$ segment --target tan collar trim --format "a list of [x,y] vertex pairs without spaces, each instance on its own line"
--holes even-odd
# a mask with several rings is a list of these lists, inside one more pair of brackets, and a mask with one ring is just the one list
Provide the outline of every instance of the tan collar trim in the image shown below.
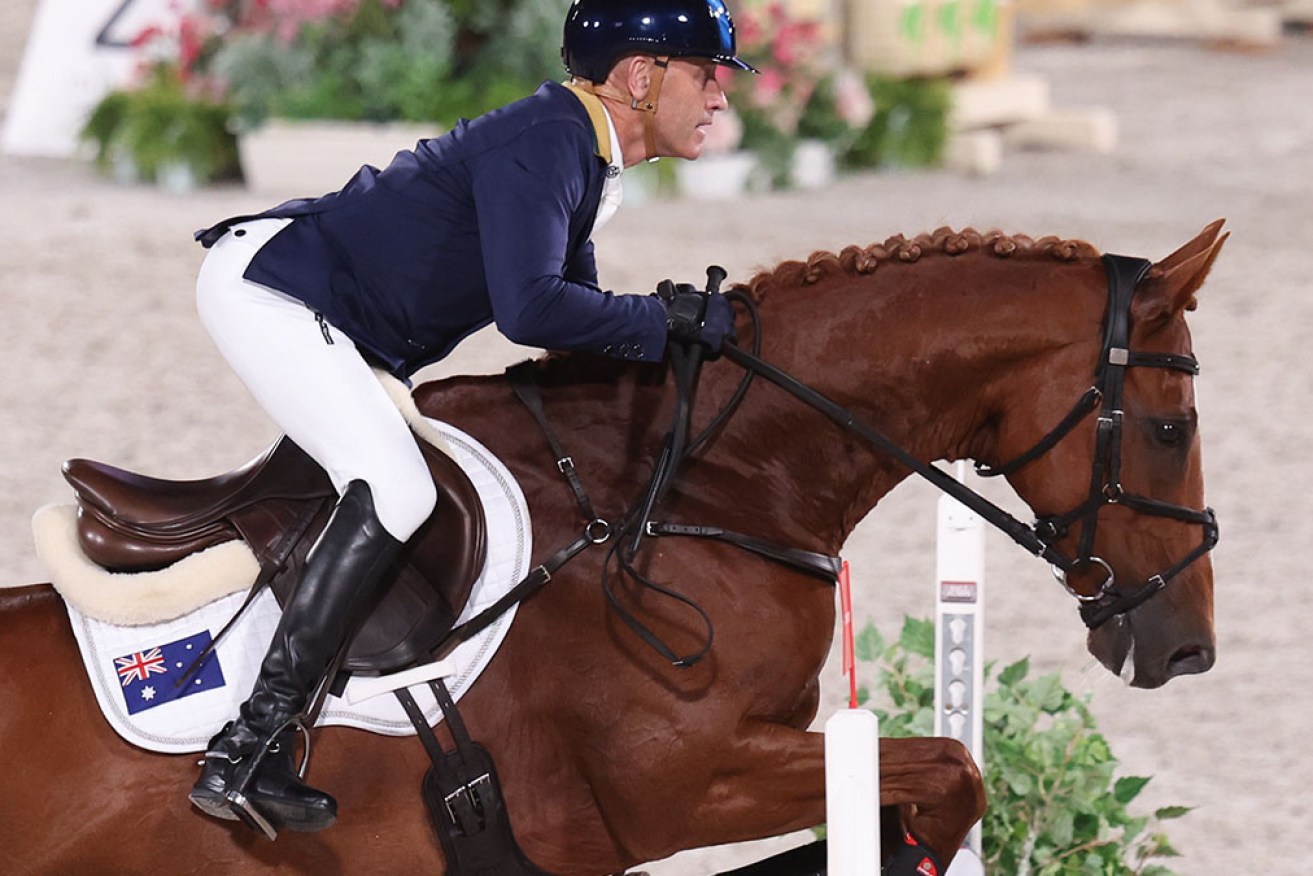
[[564,84],[579,100],[587,112],[594,129],[595,147],[596,154],[604,160],[609,166],[612,162],[611,133],[611,124],[601,100],[587,89],[587,84],[572,81]]

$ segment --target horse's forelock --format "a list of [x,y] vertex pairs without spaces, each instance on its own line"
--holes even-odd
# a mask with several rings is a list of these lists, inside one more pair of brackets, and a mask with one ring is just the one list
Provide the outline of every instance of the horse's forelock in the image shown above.
[[913,263],[927,256],[943,256],[956,257],[969,254],[998,258],[1048,258],[1067,262],[1099,257],[1099,251],[1086,241],[1049,236],[1035,239],[1023,234],[1009,235],[997,230],[982,233],[970,227],[959,230],[942,227],[930,233],[924,233],[910,239],[900,234],[867,246],[850,245],[838,252],[816,251],[805,261],[790,260],[758,273],[746,283],[736,284],[734,288],[747,293],[759,304],[772,289],[811,286],[830,278],[874,273],[880,265],[894,262]]

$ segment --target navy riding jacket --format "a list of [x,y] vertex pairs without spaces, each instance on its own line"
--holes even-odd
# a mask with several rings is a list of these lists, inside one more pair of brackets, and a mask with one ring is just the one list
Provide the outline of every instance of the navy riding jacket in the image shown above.
[[386,169],[363,166],[342,190],[318,198],[289,201],[258,215],[233,217],[195,234],[205,247],[213,245],[232,225],[255,218],[282,217],[294,220],[260,249],[243,276],[303,301],[401,378],[448,355],[460,340],[492,322],[512,341],[543,348],[581,350],[641,360],[660,360],[666,341],[666,309],[655,297],[607,293],[598,288],[591,233],[607,169],[599,144],[609,133],[596,130],[579,98],[562,86],[548,81],[530,96],[398,153]]

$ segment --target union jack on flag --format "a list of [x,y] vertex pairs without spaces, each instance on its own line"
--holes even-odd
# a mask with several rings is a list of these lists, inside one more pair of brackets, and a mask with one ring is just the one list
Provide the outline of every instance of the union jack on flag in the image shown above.
[[144,649],[113,659],[114,668],[121,683],[121,690],[128,713],[133,714],[172,702],[184,697],[226,686],[216,651],[209,651],[203,661],[197,659],[212,643],[208,629],[179,640]]
[[123,657],[115,658],[116,670],[123,687],[127,687],[135,681],[144,681],[152,674],[166,674],[165,661],[160,648],[157,647],[144,652],[139,652]]

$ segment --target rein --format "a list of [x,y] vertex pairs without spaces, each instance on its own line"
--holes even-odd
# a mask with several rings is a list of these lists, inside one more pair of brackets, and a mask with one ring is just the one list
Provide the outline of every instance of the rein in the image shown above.
[[[730,291],[729,297],[747,309],[754,332],[751,352],[727,342],[720,352],[746,373],[728,402],[696,439],[688,440],[690,413],[702,362],[701,347],[672,345],[669,354],[677,391],[673,425],[664,440],[651,480],[641,499],[613,526],[596,514],[569,457],[560,446],[544,412],[530,361],[507,370],[512,386],[540,424],[587,523],[580,537],[547,560],[497,603],[452,631],[437,651],[439,657],[511,606],[546,584],[556,570],[588,547],[614,540],[602,565],[601,586],[612,609],[641,639],[678,667],[695,665],[711,648],[715,629],[707,613],[690,598],[643,575],[633,565],[644,537],[687,536],[718,539],[834,584],[842,564],[839,558],[772,543],[722,528],[651,520],[684,461],[724,425],[742,400],[754,377],[760,376],[864,440],[968,508],[1026,550],[1049,563],[1065,589],[1078,600],[1081,619],[1091,631],[1144,603],[1219,542],[1218,523],[1211,507],[1201,511],[1126,492],[1120,481],[1124,383],[1129,367],[1167,368],[1195,376],[1200,370],[1196,359],[1187,355],[1130,351],[1130,306],[1135,292],[1152,265],[1146,260],[1108,254],[1101,257],[1109,280],[1103,342],[1094,382],[1056,426],[1016,458],[995,466],[977,462],[975,468],[983,478],[1010,474],[1044,456],[1098,408],[1089,496],[1069,512],[1026,524],[931,463],[920,460],[853,413],[786,372],[760,358],[760,321],[754,302],[742,292]],[[1129,593],[1118,588],[1112,565],[1092,553],[1099,513],[1105,506],[1119,504],[1149,516],[1167,517],[1204,527],[1200,545]],[[641,586],[683,604],[697,613],[706,631],[700,648],[680,656],[626,609],[612,591],[611,563]],[[1080,593],[1067,582],[1069,573],[1092,564],[1103,569],[1106,577],[1093,596]],[[1082,523],[1077,555],[1070,558],[1055,546],[1078,520]],[[724,277],[723,268],[708,269],[710,293]]]
[[[602,591],[614,611],[638,637],[677,667],[693,666],[709,652],[714,639],[714,623],[695,601],[639,572],[634,565],[643,537],[686,536],[719,540],[834,584],[842,565],[839,558],[774,543],[716,526],[699,526],[661,522],[651,519],[685,461],[725,424],[742,401],[755,375],[748,371],[720,411],[696,438],[688,439],[694,392],[698,383],[703,357],[701,345],[670,345],[668,355],[677,388],[673,424],[667,434],[644,497],[624,516],[619,528],[622,536],[610,549],[601,572]],[[621,574],[652,592],[683,604],[697,614],[705,630],[701,646],[691,653],[679,655],[620,603],[612,588],[611,563],[616,562]],[[722,267],[712,265],[708,270],[707,294],[715,293],[727,275]],[[745,296],[730,294],[746,305],[756,324],[755,305]],[[667,280],[658,286],[658,295],[671,296],[675,290]],[[754,332],[752,350],[759,353],[760,335]]]
[[[688,667],[697,663],[709,652],[714,640],[714,623],[693,599],[642,574],[634,564],[644,537],[687,536],[717,539],[834,584],[842,564],[839,558],[774,543],[722,528],[658,522],[651,519],[685,460],[720,429],[741,403],[755,375],[748,370],[727,402],[702,432],[689,441],[691,410],[702,362],[702,348],[697,345],[672,345],[668,354],[677,389],[673,423],[664,440],[650,481],[639,500],[613,525],[598,515],[579,478],[571,457],[563,449],[546,415],[531,360],[506,369],[513,390],[533,415],[556,457],[556,466],[567,482],[586,523],[581,535],[538,567],[490,607],[449,632],[433,653],[438,659],[491,623],[495,618],[548,583],[553,573],[587,548],[611,542],[602,565],[600,584],[610,607],[637,636],[675,666]],[[625,576],[651,592],[683,604],[697,615],[705,631],[700,646],[690,653],[679,655],[623,605],[613,590],[613,580]],[[726,275],[722,267],[708,268],[708,292],[715,292]],[[745,305],[757,323],[755,305],[745,296],[730,294]],[[674,294],[673,285],[667,281],[659,286],[658,294]],[[759,353],[759,333],[754,334],[752,348]],[[612,577],[612,564],[618,566],[619,575]]]

